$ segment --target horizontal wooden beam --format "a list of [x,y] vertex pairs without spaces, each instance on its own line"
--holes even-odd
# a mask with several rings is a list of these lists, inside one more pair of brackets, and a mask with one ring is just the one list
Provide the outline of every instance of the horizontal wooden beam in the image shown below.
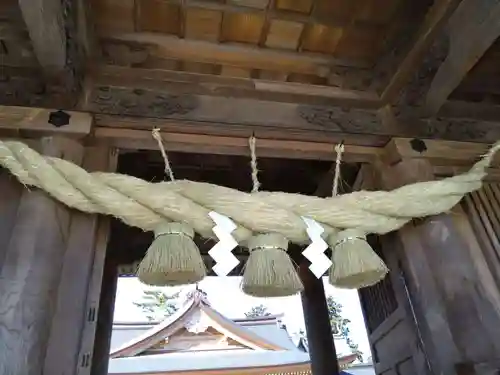
[[500,0],[464,0],[450,19],[450,25],[448,34],[450,46],[448,55],[439,68],[431,84],[425,100],[426,111],[430,115],[436,115],[449,96],[460,83],[468,72],[479,60],[500,35]]
[[419,108],[402,112],[395,111],[392,107],[387,106],[378,111],[381,119],[386,128],[394,130],[393,136],[400,137],[412,137],[424,139],[444,140],[466,142],[474,142],[490,144],[500,140],[500,128],[495,121],[487,120],[483,121],[477,119],[465,118],[461,116],[449,117],[430,118],[422,119]]
[[62,71],[66,65],[66,32],[64,22],[63,6],[61,1],[45,0],[19,0],[19,5],[32,42],[33,48],[38,61],[48,74],[53,74]]
[[484,102],[469,102],[454,100],[448,100],[443,105],[437,115],[442,118],[469,119],[484,121],[497,122],[500,120],[500,105],[494,103]]
[[[257,138],[272,139],[283,139],[293,141],[318,142],[336,144],[342,141],[354,145],[380,147],[384,145],[389,141],[390,137],[386,135],[366,134],[355,134],[335,128],[321,127],[305,123],[295,122],[291,118],[289,122],[287,117],[282,117],[283,121],[257,122],[238,122],[198,121],[178,119],[167,119],[115,116],[109,115],[95,114],[95,124],[102,128],[143,130],[150,131],[153,127],[169,133],[198,134],[209,136],[225,136],[247,138],[254,134]],[[271,116],[270,120],[274,120]]]
[[[326,127],[294,124],[295,128],[286,123],[264,124],[200,122],[172,119],[131,118],[105,115],[93,115],[81,112],[59,112],[38,108],[0,106],[0,137],[9,137],[26,138],[57,134],[80,138],[86,138],[88,142],[102,143],[125,150],[149,149],[156,150],[158,146],[151,134],[152,127],[160,128],[167,147],[170,151],[235,155],[249,155],[248,139],[253,133],[258,138],[257,147],[260,156],[297,159],[334,160],[336,156],[333,147],[337,143],[343,140],[346,146],[344,161],[349,162],[372,162],[379,159],[389,164],[393,164],[405,158],[424,158],[439,166],[468,166],[486,152],[490,144],[435,140],[418,140],[410,138],[394,138],[390,141],[390,136],[368,136],[346,132],[338,132],[326,131]],[[494,166],[498,165],[500,158],[495,161]]]
[[[168,150],[172,151],[194,153],[232,155],[250,155],[247,137],[215,136],[211,135],[174,133],[162,132],[162,137]],[[257,143],[257,153],[263,157],[268,157],[311,160],[335,160],[334,143],[312,142],[287,140],[267,139],[258,138]],[[103,142],[117,148],[127,150],[147,149],[152,150],[158,150],[158,143],[152,138],[151,131],[128,129],[118,129],[106,128],[97,126],[94,132],[94,136],[97,142]],[[345,145],[344,161],[349,162],[372,162],[379,152],[379,148],[375,147],[351,145]]]
[[[323,97],[319,106],[317,96],[300,95],[301,98],[310,97],[306,102],[297,102],[297,97],[292,95],[296,102],[269,101],[275,93],[269,91],[256,96],[257,90],[245,89],[245,82],[239,88],[236,79],[232,94],[223,90],[228,95],[209,95],[211,91],[219,91],[218,85],[204,84],[199,85],[185,82],[164,83],[154,78],[150,79],[138,78],[128,79],[117,77],[93,77],[86,89],[81,101],[80,110],[87,111],[102,115],[115,115],[119,118],[127,117],[126,121],[146,124],[153,119],[160,121],[177,120],[189,123],[203,124],[207,127],[220,126],[221,130],[229,132],[246,127],[248,133],[254,130],[293,133],[300,133],[303,137],[312,132],[328,137],[355,139],[363,144],[368,145],[384,143],[392,136],[444,139],[463,141],[490,142],[500,139],[500,129],[496,123],[455,119],[435,119],[421,120],[416,117],[397,118],[387,106],[379,110],[363,108],[354,108],[342,105],[340,99]],[[293,94],[283,93],[279,100],[284,100],[284,96]],[[205,94],[192,94],[195,89]],[[254,94],[245,97],[249,91]],[[326,103],[338,103],[335,106]]]
[[[405,159],[425,159],[430,161],[434,166],[470,166],[489,150],[490,145],[477,143],[436,140],[420,140],[401,138],[393,138],[388,144],[381,155],[382,160],[388,164],[395,164]],[[496,166],[500,165],[500,155],[497,155],[492,165]]]
[[[467,172],[469,169],[468,167],[458,166],[447,166],[440,165],[436,166],[433,166],[433,171],[434,175],[438,178],[443,178],[450,177]],[[489,182],[500,182],[500,168],[488,168],[487,172],[487,176],[485,177],[484,181]]]
[[81,138],[90,134],[93,119],[91,114],[71,111],[64,112],[60,112],[53,110],[39,108],[4,106],[0,106],[0,133],[4,136],[38,136],[58,134],[75,138]]
[[104,66],[95,71],[92,78],[95,83],[116,87],[130,87],[146,89],[167,89],[174,94],[192,94],[207,95],[237,98],[250,98],[259,100],[320,105],[330,105],[347,106],[359,108],[377,108],[381,105],[377,93],[297,83],[277,82],[254,79],[224,77],[211,75],[173,71],[152,69],[129,68],[116,66]]
[[367,68],[366,64],[334,58],[327,55],[289,52],[248,46],[225,44],[219,44],[202,41],[183,39],[173,36],[141,32],[143,33],[135,33],[109,34],[101,36],[105,42],[121,42],[137,44],[147,46],[150,56],[163,59],[183,60],[204,63],[220,64],[250,69],[260,69],[294,73],[310,74],[328,78],[331,68],[338,66],[348,66],[362,68]]

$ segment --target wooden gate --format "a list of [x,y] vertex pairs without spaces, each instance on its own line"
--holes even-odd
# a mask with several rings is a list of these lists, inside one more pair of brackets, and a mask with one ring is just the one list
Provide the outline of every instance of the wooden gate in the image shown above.
[[413,311],[413,307],[408,296],[408,287],[406,279],[398,253],[397,235],[390,234],[381,238],[373,236],[370,240],[371,245],[384,260],[391,269],[390,274],[381,282],[371,287],[365,288],[359,291],[362,309],[365,316],[367,331],[372,350],[372,357],[375,368],[377,374],[397,375],[430,374],[430,365],[425,354]]
[[498,184],[486,184],[482,189],[466,196],[459,205],[448,214],[411,222],[397,232],[380,237],[373,245],[388,264],[391,272],[384,281],[372,287],[361,290],[360,294],[377,374],[468,374],[497,374],[500,369],[500,325],[500,188]]

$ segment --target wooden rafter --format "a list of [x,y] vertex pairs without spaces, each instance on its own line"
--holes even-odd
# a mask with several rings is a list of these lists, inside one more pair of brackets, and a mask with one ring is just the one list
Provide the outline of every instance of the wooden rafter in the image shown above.
[[408,52],[392,77],[389,83],[382,93],[381,98],[384,103],[393,103],[396,101],[404,87],[408,82],[423,59],[429,48],[442,30],[445,24],[446,24],[458,5],[463,0],[437,0],[429,10],[414,40],[412,47]]
[[47,0],[18,0],[32,43],[38,61],[44,70],[50,74],[56,73],[62,70],[66,65],[66,33],[64,23],[63,7],[61,1]]
[[150,56],[160,59],[173,59],[204,63],[212,63],[252,69],[263,69],[315,75],[326,78],[330,73],[330,69],[336,66],[348,66],[362,68],[368,67],[365,63],[334,58],[329,56],[317,54],[289,52],[270,49],[262,49],[257,47],[226,44],[219,44],[203,41],[184,39],[172,36],[142,32],[144,33],[133,33],[111,34],[103,36],[105,42],[121,42],[146,45]]
[[95,72],[95,82],[104,85],[118,87],[130,87],[148,89],[156,88],[166,89],[173,94],[194,94],[229,97],[251,98],[261,100],[291,103],[306,103],[318,105],[347,105],[360,108],[377,108],[381,105],[378,96],[373,92],[369,92],[303,84],[298,83],[276,82],[253,79],[224,77],[184,72],[133,68],[125,68],[113,66],[105,66]]
[[432,82],[426,97],[426,109],[430,115],[436,115],[454,89],[458,86],[470,69],[476,64],[486,51],[500,35],[500,0],[464,0],[460,5],[450,20],[449,35],[450,50],[447,57],[441,65]]

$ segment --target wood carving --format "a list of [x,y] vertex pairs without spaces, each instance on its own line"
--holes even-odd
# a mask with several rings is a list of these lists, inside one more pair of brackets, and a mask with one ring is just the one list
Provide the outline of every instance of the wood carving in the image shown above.
[[336,107],[331,107],[309,106],[304,105],[298,106],[297,111],[300,117],[311,124],[318,125],[330,130],[336,130],[349,133],[377,133],[381,134],[385,133],[376,111],[363,110],[357,109],[347,109]]
[[156,118],[163,118],[174,115],[184,115],[192,111],[198,107],[198,97],[191,95],[174,95],[147,90],[139,89],[132,90],[113,87],[100,86],[97,90],[93,91],[90,100],[93,106],[101,113],[126,115],[138,116],[143,115]]
[[497,124],[493,123],[470,120],[458,119],[423,119],[419,122],[425,126],[419,126],[422,136],[430,138],[443,139],[462,141],[483,141],[493,142],[500,137],[500,129]]

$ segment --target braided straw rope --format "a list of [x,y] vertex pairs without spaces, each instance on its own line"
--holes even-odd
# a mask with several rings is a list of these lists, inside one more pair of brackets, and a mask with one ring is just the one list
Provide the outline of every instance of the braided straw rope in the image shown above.
[[213,223],[208,214],[212,210],[228,216],[239,225],[233,234],[240,243],[249,239],[253,234],[274,232],[280,233],[294,243],[308,243],[308,238],[302,216],[308,216],[325,226],[325,235],[329,235],[335,228],[356,228],[367,233],[383,234],[397,229],[413,218],[427,216],[446,212],[459,202],[464,195],[480,188],[482,179],[486,176],[486,170],[500,146],[500,142],[496,143],[481,160],[474,165],[468,173],[440,180],[413,184],[388,192],[381,191],[371,192],[362,191],[328,198],[322,198],[277,192],[265,192],[247,193],[228,188],[205,183],[186,181],[151,183],[130,176],[110,173],[90,173],[71,163],[61,159],[42,156],[21,142],[0,142],[0,165],[6,168],[24,184],[38,187],[68,206],[88,213],[98,213],[115,216],[127,224],[147,230],[153,230],[161,223],[166,221],[185,222],[204,237],[212,237]]

